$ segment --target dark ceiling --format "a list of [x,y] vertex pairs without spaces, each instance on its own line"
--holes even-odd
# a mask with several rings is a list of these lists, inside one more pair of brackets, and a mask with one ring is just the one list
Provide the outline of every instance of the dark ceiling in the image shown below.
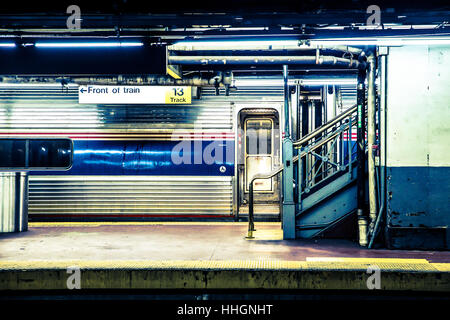
[[263,26],[271,27],[309,25],[351,24],[365,23],[368,16],[366,10],[368,6],[376,3],[381,9],[383,23],[417,24],[426,23],[441,23],[450,20],[450,3],[432,0],[389,1],[379,0],[321,0],[229,0],[225,1],[207,0],[174,1],[136,0],[62,0],[58,1],[40,0],[29,1],[3,0],[0,6],[0,27],[7,28],[20,28],[30,27],[53,28],[64,27],[68,15],[66,11],[67,7],[74,4],[80,7],[83,20],[83,28],[110,27],[134,27],[138,28],[149,27],[191,27],[197,25],[222,25],[240,27]]
[[64,0],[56,1],[42,0],[26,1],[3,0],[0,9],[0,13],[56,13],[64,12],[67,7],[74,4],[80,6],[85,13],[108,14],[125,14],[172,13],[205,12],[240,13],[240,14],[277,12],[292,13],[320,12],[326,10],[335,10],[339,11],[348,10],[363,10],[374,3],[382,8],[390,8],[397,11],[412,10],[448,10],[450,6],[449,1],[423,0],[413,0],[405,1],[393,0],[389,1],[381,0],[319,0],[229,0],[225,1],[209,0],[171,1],[137,0]]

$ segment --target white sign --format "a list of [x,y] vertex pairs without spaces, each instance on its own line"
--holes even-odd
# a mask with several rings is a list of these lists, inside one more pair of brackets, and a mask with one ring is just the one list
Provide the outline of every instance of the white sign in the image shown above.
[[82,104],[191,104],[191,87],[185,86],[121,86],[107,85],[103,86],[97,85],[89,85],[85,86],[79,86],[78,90],[79,94],[79,103]]

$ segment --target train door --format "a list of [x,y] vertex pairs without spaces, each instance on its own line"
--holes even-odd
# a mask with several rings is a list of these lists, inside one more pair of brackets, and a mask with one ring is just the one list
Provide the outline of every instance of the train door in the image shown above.
[[[240,192],[240,199],[239,214],[244,217],[248,212],[249,187],[250,182],[254,175],[264,173],[268,173],[280,165],[280,142],[278,119],[276,112],[271,111],[256,113],[242,111],[240,116],[241,120],[241,126],[240,155],[241,155],[239,180]],[[261,179],[255,180],[254,185],[255,217],[264,220],[279,220],[280,216],[279,203],[279,177],[275,177],[270,179]]]

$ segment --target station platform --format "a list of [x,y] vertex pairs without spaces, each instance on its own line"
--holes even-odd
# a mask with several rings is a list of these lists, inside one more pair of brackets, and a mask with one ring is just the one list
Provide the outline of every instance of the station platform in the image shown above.
[[0,235],[0,291],[67,290],[68,269],[80,268],[80,288],[85,290],[148,289],[198,289],[205,290],[228,289],[307,290],[372,290],[368,284],[376,268],[380,273],[379,290],[394,291],[450,292],[450,251],[411,251],[361,248],[358,244],[347,240],[282,240],[281,223],[261,222],[255,224],[255,239],[246,239],[247,223],[235,222],[162,222],[50,223],[30,223],[28,232]]

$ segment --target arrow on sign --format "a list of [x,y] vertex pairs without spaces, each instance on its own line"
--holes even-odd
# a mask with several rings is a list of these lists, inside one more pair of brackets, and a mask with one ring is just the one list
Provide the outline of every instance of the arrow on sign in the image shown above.
[[87,89],[81,88],[80,91],[82,93],[84,93],[86,90]]

